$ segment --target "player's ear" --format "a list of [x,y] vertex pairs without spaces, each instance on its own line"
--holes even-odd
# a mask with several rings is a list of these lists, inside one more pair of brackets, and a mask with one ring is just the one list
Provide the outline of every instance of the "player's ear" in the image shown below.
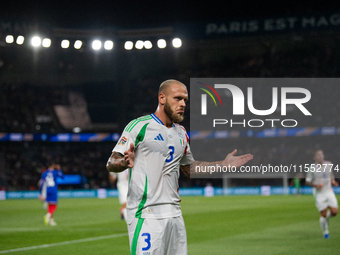
[[166,98],[165,94],[164,93],[160,93],[158,97],[159,97],[159,103],[163,105],[165,104]]

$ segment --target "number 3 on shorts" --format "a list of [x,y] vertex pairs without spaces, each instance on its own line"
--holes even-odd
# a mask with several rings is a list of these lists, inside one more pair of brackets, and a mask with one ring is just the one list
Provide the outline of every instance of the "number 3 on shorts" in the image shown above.
[[143,248],[142,247],[142,251],[146,251],[150,249],[151,247],[151,242],[150,244],[151,238],[151,237],[149,233],[144,233],[140,236],[146,236],[144,240],[146,242],[147,246]]

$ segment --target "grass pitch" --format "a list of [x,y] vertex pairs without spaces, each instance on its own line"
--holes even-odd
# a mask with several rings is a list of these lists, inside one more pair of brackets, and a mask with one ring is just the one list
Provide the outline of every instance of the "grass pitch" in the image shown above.
[[[312,196],[271,196],[267,197],[257,196],[223,196],[209,198],[203,197],[182,197],[182,209],[187,231],[188,241],[188,253],[197,255],[204,254],[249,254],[253,255],[262,254],[339,254],[340,248],[340,215],[330,219],[330,240],[323,240],[319,224],[319,214],[315,208]],[[44,225],[42,203],[37,200],[14,200],[0,201],[0,254],[73,254],[129,254],[127,230],[125,222],[119,218],[119,204],[116,198],[106,199],[60,199],[58,208],[54,217],[58,225],[54,227]]]

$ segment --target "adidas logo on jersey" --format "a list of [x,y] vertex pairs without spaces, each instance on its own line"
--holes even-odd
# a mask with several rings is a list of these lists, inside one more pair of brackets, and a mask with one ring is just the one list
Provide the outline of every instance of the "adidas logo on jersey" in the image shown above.
[[164,141],[164,140],[161,134],[158,135],[158,136],[153,139],[155,140]]

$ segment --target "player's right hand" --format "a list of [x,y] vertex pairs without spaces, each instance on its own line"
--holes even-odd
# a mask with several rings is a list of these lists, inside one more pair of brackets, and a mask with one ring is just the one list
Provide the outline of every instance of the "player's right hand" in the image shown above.
[[134,148],[135,148],[132,142],[130,145],[130,148],[126,151],[124,153],[124,158],[126,162],[128,167],[131,168],[134,166],[134,161],[135,157]]

